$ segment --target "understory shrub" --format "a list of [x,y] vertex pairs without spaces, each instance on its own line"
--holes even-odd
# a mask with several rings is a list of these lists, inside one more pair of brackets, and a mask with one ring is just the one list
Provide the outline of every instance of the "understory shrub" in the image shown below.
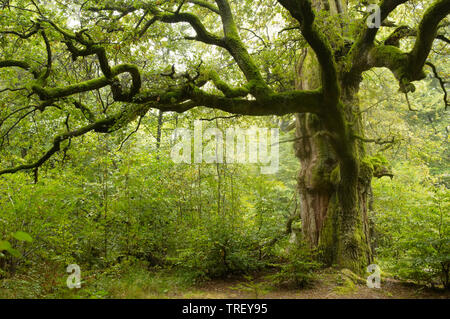
[[425,168],[421,170],[405,165],[397,167],[397,177],[393,180],[382,180],[374,182],[374,191],[377,198],[376,202],[375,211],[373,215],[375,228],[374,242],[378,259],[383,270],[393,274],[399,278],[433,286],[441,286],[449,288],[450,252],[450,195],[449,189],[435,181],[425,178],[428,174]]
[[309,248],[309,247],[305,242],[295,243],[287,242],[289,243],[284,243],[284,250],[285,252],[281,259],[281,262],[273,265],[280,270],[273,275],[269,276],[274,283],[280,285],[292,286],[296,288],[302,288],[312,282],[315,276],[315,271],[321,267],[321,263],[316,260],[317,252]]

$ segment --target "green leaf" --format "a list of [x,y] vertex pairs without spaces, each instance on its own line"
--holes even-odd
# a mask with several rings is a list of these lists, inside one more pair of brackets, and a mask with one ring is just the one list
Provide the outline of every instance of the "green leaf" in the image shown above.
[[7,250],[12,249],[11,244],[7,241],[0,241],[0,251],[9,251]]
[[[7,241],[0,241],[0,251],[6,251],[13,256],[18,258],[21,257],[21,253],[15,249],[12,248],[11,244]],[[4,255],[2,254],[3,256],[1,257],[4,257]]]
[[11,248],[7,250],[12,256],[19,258],[22,256],[20,252],[15,249]]
[[17,232],[12,235],[16,240],[23,241],[30,242],[30,244],[33,240],[31,236],[27,233],[20,231]]

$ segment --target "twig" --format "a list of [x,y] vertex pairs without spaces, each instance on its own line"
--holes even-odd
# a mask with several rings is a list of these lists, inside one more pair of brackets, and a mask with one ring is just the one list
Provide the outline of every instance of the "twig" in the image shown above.
[[443,98],[445,105],[445,106],[446,111],[449,104],[449,103],[447,99],[448,98],[448,94],[445,86],[446,84],[446,83],[438,74],[436,66],[430,62],[426,62],[425,64],[431,67],[434,74],[435,78],[437,78],[444,93],[444,98]]
[[138,125],[137,125],[136,129],[127,136],[122,142],[118,150],[116,151],[121,151],[121,150],[123,147],[126,141],[134,134],[139,130],[141,124],[142,118],[143,117],[139,117]]
[[242,116],[240,115],[235,115],[231,116],[220,116],[212,118],[205,118],[199,119],[202,121],[213,121],[219,119],[227,119],[238,118]]
[[405,92],[405,95],[407,103],[409,110],[414,112],[418,112],[418,110],[412,109],[411,105],[409,100],[408,93]]

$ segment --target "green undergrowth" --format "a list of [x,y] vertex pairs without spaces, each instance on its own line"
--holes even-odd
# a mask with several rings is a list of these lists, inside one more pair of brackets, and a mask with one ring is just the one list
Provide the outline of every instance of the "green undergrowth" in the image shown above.
[[183,292],[193,284],[179,273],[168,269],[148,268],[146,264],[140,262],[132,263],[124,262],[101,271],[92,270],[81,273],[81,289],[68,289],[66,282],[68,275],[63,267],[52,265],[54,267],[42,266],[40,270],[32,273],[17,275],[0,281],[0,299],[19,298],[31,299],[36,298],[51,299],[55,298],[72,299],[136,299],[169,298]]

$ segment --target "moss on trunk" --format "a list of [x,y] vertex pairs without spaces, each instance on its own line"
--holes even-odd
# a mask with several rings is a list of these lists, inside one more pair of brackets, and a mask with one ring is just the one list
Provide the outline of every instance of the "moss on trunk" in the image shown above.
[[[365,160],[365,150],[361,141],[352,137],[356,135],[363,136],[361,119],[355,116],[359,109],[359,101],[357,97],[357,88],[341,83],[341,98],[342,104],[331,121],[331,126],[319,116],[311,114],[297,114],[297,133],[296,154],[301,163],[301,169],[298,180],[298,188],[300,195],[301,207],[302,231],[304,238],[314,247],[319,248],[321,261],[329,266],[336,265],[341,268],[347,268],[356,273],[364,274],[366,266],[373,260],[370,245],[368,221],[368,195],[370,191],[370,185],[374,169],[372,165]],[[320,73],[313,53],[309,52],[301,59],[298,70],[297,88],[306,90],[313,89],[320,85]],[[339,132],[339,137],[333,140],[327,132]],[[333,105],[329,109],[333,111]]]

